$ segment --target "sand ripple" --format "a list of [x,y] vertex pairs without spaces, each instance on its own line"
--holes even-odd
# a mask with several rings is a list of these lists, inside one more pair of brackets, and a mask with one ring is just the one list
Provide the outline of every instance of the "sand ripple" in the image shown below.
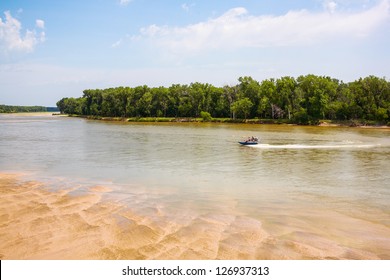
[[[7,259],[371,259],[390,258],[388,238],[389,228],[385,225],[377,225],[368,229],[361,226],[362,221],[354,218],[348,219],[348,223],[344,223],[341,216],[334,215],[333,219],[340,219],[338,229],[333,226],[334,220],[323,220],[323,227],[332,227],[327,236],[318,232],[305,230],[298,221],[287,229],[279,230],[277,222],[273,231],[267,231],[260,219],[244,215],[220,213],[192,213],[180,216],[180,213],[168,213],[162,204],[149,204],[141,209],[133,209],[117,200],[104,197],[113,190],[103,186],[93,186],[81,191],[76,188],[51,191],[38,182],[25,182],[18,175],[0,174],[0,259]],[[377,243],[382,250],[368,252],[359,242],[351,248],[344,245],[355,238],[348,235],[347,227],[355,226],[362,235],[377,235],[371,239],[373,247]],[[351,238],[346,241],[341,238],[334,238],[331,234]]]

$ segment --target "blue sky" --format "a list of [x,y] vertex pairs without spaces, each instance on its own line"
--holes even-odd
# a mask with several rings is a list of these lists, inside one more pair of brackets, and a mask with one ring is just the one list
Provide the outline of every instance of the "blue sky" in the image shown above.
[[327,75],[347,82],[370,75],[390,78],[390,0],[368,0],[254,1],[207,1],[107,0],[59,1],[39,0],[0,0],[0,104],[53,106],[61,98],[67,96],[80,97],[84,89],[142,85],[157,86],[168,86],[174,83],[206,82],[219,86],[236,84],[239,76],[251,76],[257,80],[310,74]]

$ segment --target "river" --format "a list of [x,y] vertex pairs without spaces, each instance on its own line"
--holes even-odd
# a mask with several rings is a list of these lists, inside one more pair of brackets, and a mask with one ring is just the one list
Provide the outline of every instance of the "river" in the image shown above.
[[[97,121],[44,114],[1,114],[0,119],[0,173],[22,173],[25,180],[40,181],[54,191],[78,185],[78,193],[93,185],[105,186],[113,190],[103,196],[120,203],[145,220],[149,228],[154,228],[159,236],[150,238],[148,254],[145,247],[135,248],[132,255],[120,255],[111,248],[115,258],[133,258],[268,259],[390,259],[390,129],[269,125],[195,123],[134,123]],[[240,146],[237,141],[249,136],[259,136],[261,144],[254,146]],[[166,239],[174,235],[174,241]]]

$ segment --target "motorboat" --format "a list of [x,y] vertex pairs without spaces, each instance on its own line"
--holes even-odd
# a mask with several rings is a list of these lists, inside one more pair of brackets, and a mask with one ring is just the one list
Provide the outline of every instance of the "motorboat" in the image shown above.
[[245,140],[237,142],[242,145],[256,145],[260,142],[259,141],[258,137],[255,137],[251,136],[253,137],[249,137]]

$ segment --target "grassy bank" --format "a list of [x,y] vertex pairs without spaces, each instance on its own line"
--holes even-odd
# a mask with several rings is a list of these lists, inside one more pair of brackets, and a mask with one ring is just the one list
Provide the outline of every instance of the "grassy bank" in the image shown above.
[[390,127],[389,124],[374,121],[358,120],[319,120],[315,122],[308,124],[304,124],[296,123],[292,120],[286,119],[242,119],[220,118],[213,118],[206,120],[202,118],[184,118],[162,117],[130,117],[132,118],[114,117],[90,116],[70,114],[67,116],[73,117],[77,117],[89,119],[93,120],[110,121],[133,122],[143,122],[154,123],[165,122],[188,123],[235,123],[258,124],[279,124],[302,125],[325,126],[334,126],[357,127]]
[[119,117],[112,117],[90,116],[72,114],[68,114],[69,117],[77,117],[89,119],[93,120],[112,121],[135,122],[180,122],[197,123],[201,122],[218,123],[237,123],[260,124],[293,124],[292,120],[284,119],[242,119],[220,118],[214,118],[206,120],[202,118],[191,118],[179,117],[175,118],[171,117],[133,117],[129,118]]

